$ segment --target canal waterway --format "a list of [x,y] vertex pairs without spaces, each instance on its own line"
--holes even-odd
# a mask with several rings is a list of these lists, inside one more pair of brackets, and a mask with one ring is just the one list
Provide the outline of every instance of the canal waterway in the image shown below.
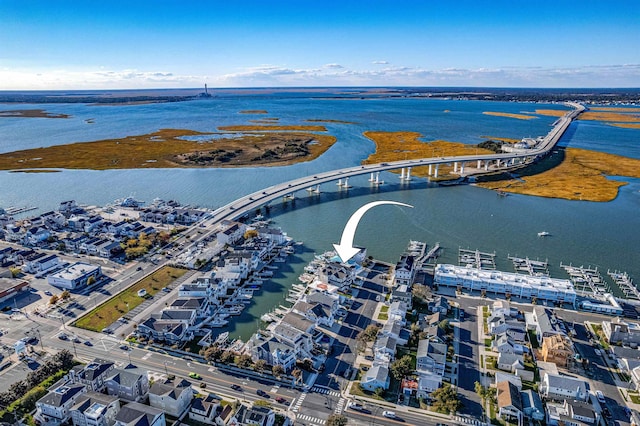
[[[527,121],[481,114],[485,111],[519,113],[562,106],[526,103],[413,99],[314,99],[299,95],[264,97],[240,96],[180,103],[127,106],[52,105],[1,105],[0,110],[37,108],[73,116],[69,119],[0,118],[0,152],[147,133],[163,128],[183,128],[211,132],[221,125],[248,124],[248,120],[269,117],[279,118],[279,124],[303,124],[306,119],[348,120],[357,124],[324,123],[338,141],[326,154],[313,161],[290,166],[235,169],[169,169],[89,171],[67,170],[56,173],[0,173],[0,206],[38,206],[36,213],[57,207],[60,200],[75,199],[80,203],[102,205],[129,194],[148,202],[157,197],[214,208],[250,192],[291,179],[327,170],[356,165],[376,149],[373,143],[361,135],[364,130],[421,131],[425,141],[439,139],[476,144],[487,136],[517,138],[547,134],[555,117],[542,117]],[[288,289],[315,253],[333,249],[349,216],[366,202],[390,199],[413,205],[413,209],[382,205],[366,213],[357,230],[355,244],[367,247],[369,255],[394,263],[410,239],[441,244],[444,248],[441,262],[456,263],[458,247],[495,252],[499,270],[513,270],[508,254],[549,261],[553,277],[567,277],[559,262],[598,267],[606,273],[607,268],[627,271],[636,281],[640,279],[640,180],[631,178],[614,201],[607,203],[572,201],[517,195],[498,197],[495,192],[471,186],[440,187],[418,178],[402,186],[396,174],[382,173],[385,184],[373,189],[365,176],[348,180],[354,188],[341,192],[335,184],[325,184],[319,197],[301,190],[294,203],[273,203],[268,215],[294,239],[305,241],[272,280],[268,280],[249,306],[228,329],[233,337],[248,338],[258,325],[260,316],[282,303]],[[561,145],[598,150],[639,158],[638,130],[616,128],[596,122],[576,122],[561,141]],[[265,109],[268,115],[246,115],[238,111]],[[547,230],[552,236],[541,238],[536,233]]]

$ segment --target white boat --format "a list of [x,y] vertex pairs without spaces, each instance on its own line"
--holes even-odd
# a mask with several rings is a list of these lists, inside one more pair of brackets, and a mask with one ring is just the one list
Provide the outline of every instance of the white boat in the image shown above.
[[545,231],[541,231],[540,233],[539,231],[537,235],[540,237],[550,236],[551,234],[549,232]]
[[221,319],[219,318],[214,320],[207,324],[211,327],[217,328],[218,327],[222,327],[228,324],[228,321],[223,319]]
[[229,332],[227,331],[222,333],[216,338],[215,343],[217,343],[221,344],[226,342],[228,338],[229,334]]

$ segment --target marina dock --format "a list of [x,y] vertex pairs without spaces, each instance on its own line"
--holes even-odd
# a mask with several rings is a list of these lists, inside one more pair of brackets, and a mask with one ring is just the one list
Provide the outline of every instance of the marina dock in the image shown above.
[[459,248],[458,262],[460,266],[465,266],[477,269],[488,270],[495,270],[496,268],[495,258],[496,254],[492,253],[481,252],[478,250],[472,250]]
[[607,270],[607,273],[624,294],[627,299],[636,300],[640,300],[640,292],[633,282],[631,278],[626,272],[612,271]]
[[512,261],[514,266],[515,273],[524,273],[533,276],[549,276],[548,265],[548,261],[531,260],[527,257],[523,258],[508,256],[508,259]]

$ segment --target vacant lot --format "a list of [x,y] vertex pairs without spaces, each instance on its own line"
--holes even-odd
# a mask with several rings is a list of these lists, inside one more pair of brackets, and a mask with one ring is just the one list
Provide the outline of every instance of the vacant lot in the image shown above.
[[74,325],[78,327],[98,332],[107,327],[143,302],[145,299],[137,295],[139,289],[145,289],[148,296],[153,296],[163,288],[187,272],[186,270],[166,266],[145,277],[128,288],[91,311],[76,321]]

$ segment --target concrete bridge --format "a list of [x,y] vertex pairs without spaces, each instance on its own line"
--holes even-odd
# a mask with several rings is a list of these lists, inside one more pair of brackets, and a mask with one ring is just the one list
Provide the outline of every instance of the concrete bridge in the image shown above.
[[274,200],[287,197],[293,198],[296,192],[306,190],[312,193],[319,190],[320,185],[332,182],[343,182],[354,176],[369,175],[373,185],[380,184],[379,173],[385,171],[402,169],[400,179],[411,180],[411,168],[419,166],[429,166],[429,176],[438,177],[439,166],[443,164],[453,164],[454,172],[462,176],[485,173],[492,171],[501,171],[524,164],[530,164],[547,155],[556,144],[574,119],[586,109],[583,105],[570,102],[566,104],[574,108],[556,121],[551,131],[534,148],[509,153],[483,154],[460,156],[438,157],[396,161],[377,164],[362,165],[319,173],[275,185],[242,197],[220,208],[216,209],[206,221],[206,226],[212,226],[224,220],[231,220],[236,219]]

